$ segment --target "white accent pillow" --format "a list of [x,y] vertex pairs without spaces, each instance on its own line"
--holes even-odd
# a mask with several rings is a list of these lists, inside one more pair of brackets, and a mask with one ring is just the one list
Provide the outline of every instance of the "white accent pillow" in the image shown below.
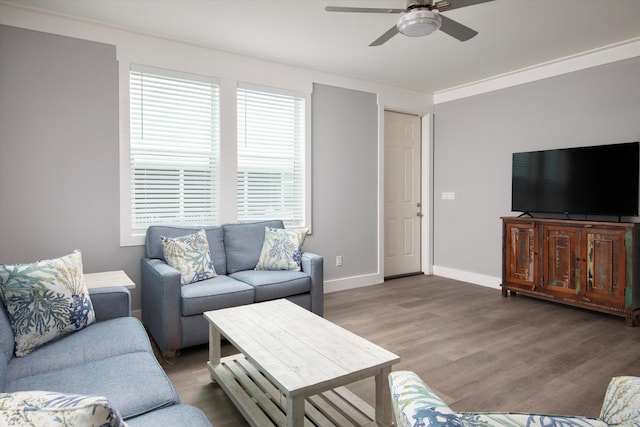
[[308,228],[300,229],[282,229],[265,227],[265,237],[259,260],[254,270],[281,270],[300,271],[301,249],[308,232]]
[[78,427],[127,427],[116,409],[112,407],[110,403],[106,398],[97,396],[89,396],[43,391],[24,391],[11,393],[0,393],[0,425],[10,427],[17,426]]
[[75,250],[70,254],[59,258],[41,261],[30,264],[0,265],[0,294],[5,305],[15,335],[15,353],[17,357],[25,356],[43,344],[83,328],[95,322],[95,313],[84,281],[81,251]]
[[212,260],[205,230],[202,229],[195,233],[173,238],[168,238],[161,235],[161,242],[165,259],[168,265],[178,270],[181,275],[181,284],[184,285],[212,278],[217,276]]

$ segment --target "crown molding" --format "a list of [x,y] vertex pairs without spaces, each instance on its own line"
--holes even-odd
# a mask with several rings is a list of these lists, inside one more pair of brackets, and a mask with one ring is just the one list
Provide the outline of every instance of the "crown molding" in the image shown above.
[[609,45],[555,60],[477,81],[440,91],[434,92],[434,105],[515,86],[597,66],[640,56],[640,37]]

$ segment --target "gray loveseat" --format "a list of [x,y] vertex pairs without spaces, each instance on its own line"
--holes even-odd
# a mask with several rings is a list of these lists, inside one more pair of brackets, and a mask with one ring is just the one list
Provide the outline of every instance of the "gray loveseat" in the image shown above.
[[[266,226],[274,228],[284,228],[281,220],[204,227],[188,227],[154,226],[149,227],[146,234],[145,257],[141,261],[142,291],[142,316],[143,322],[163,354],[169,358],[179,349],[208,342],[208,324],[202,313],[207,311],[281,298],[285,298],[319,315],[323,316],[323,257],[303,251],[301,259],[301,271],[255,271],[262,248]],[[205,229],[213,263],[218,277],[181,286],[180,273],[165,262],[161,240],[162,235],[169,238],[184,236],[200,229]]]
[[80,330],[43,345],[24,357],[14,357],[14,334],[4,306],[0,301],[0,399],[24,394],[19,392],[47,391],[70,394],[104,396],[113,408],[116,408],[129,427],[154,426],[212,426],[202,412],[193,406],[179,404],[179,399],[174,388],[155,357],[148,337],[140,321],[130,316],[130,294],[125,287],[108,287],[89,290],[96,317],[96,322]]

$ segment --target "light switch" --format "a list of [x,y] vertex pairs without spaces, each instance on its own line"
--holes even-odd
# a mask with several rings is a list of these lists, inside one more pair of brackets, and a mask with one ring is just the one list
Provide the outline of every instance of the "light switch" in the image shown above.
[[454,200],[455,198],[455,193],[453,192],[442,192],[442,200]]

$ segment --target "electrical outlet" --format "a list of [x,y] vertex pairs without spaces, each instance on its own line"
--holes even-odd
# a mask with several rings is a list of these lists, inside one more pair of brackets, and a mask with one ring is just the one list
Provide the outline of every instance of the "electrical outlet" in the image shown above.
[[336,256],[336,265],[337,267],[341,267],[343,264],[343,260],[341,255],[337,255],[339,256]]

